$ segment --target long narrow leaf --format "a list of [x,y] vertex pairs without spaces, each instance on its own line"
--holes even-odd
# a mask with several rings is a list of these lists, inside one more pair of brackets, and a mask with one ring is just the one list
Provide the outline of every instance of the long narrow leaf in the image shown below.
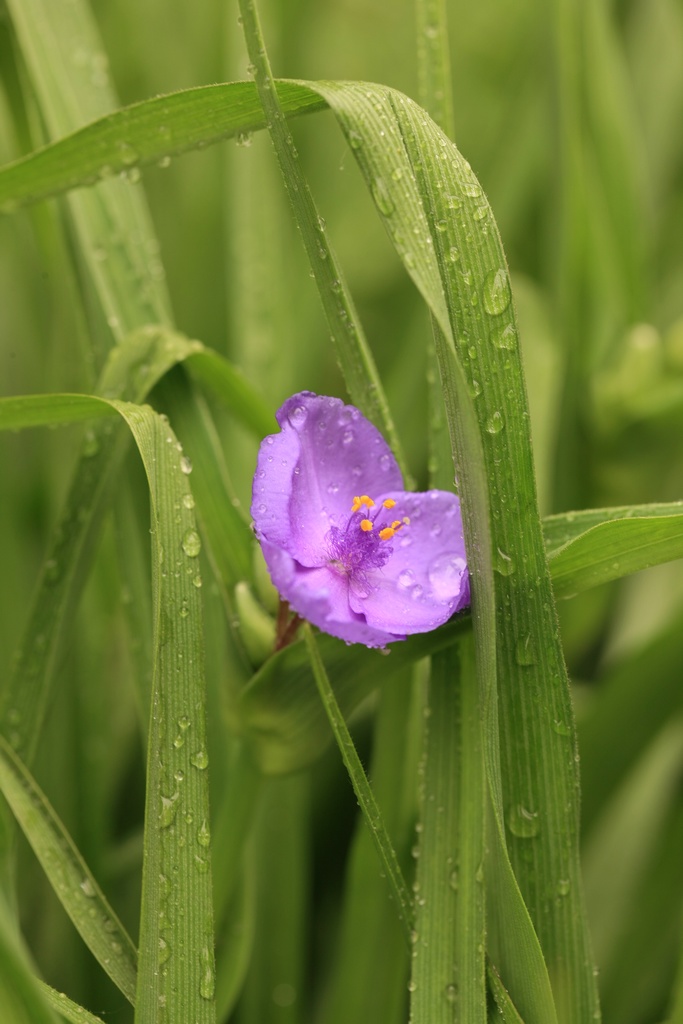
[[327,714],[362,812],[369,829],[396,905],[396,911],[405,932],[406,941],[409,941],[412,924],[412,901],[400,868],[393,846],[386,830],[382,814],[371,789],[347,726],[338,705],[331,686],[311,628],[304,624],[305,639],[319,693]]
[[101,966],[130,1002],[134,1002],[137,970],[135,947],[51,806],[27,770],[16,757],[4,739],[0,736],[0,788],[47,875],[53,888],[80,934]]

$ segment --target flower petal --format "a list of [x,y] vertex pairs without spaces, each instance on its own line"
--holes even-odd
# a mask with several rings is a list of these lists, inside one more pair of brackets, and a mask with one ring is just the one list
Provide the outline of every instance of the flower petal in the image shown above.
[[352,593],[349,601],[354,611],[364,615],[369,626],[389,632],[411,634],[436,628],[469,603],[470,594],[459,499],[449,492],[433,490],[423,493],[396,492],[382,495],[381,499],[391,498],[397,503],[392,510],[398,520],[408,516],[410,523],[402,528],[391,541],[392,554],[383,567],[372,575],[373,588],[368,597],[363,599]]
[[260,448],[253,492],[252,512],[258,537],[281,546],[304,566],[320,566],[327,560],[326,538],[331,526],[346,524],[354,495],[401,488],[403,484],[400,470],[392,453],[379,431],[354,406],[346,406],[338,399],[302,392],[286,401],[276,415],[282,432],[266,438]]
[[363,616],[355,613],[349,605],[349,585],[334,572],[326,567],[312,568],[304,567],[281,548],[262,541],[263,553],[274,585],[280,594],[301,617],[311,622],[325,632],[349,643],[362,643],[369,647],[384,647],[389,642],[405,639],[403,635],[392,634],[369,625]]

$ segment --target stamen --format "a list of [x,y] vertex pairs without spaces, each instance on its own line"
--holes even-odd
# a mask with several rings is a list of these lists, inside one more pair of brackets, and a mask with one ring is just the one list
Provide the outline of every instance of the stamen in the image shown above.
[[383,507],[387,509],[391,509],[392,508],[396,505],[396,501],[393,499],[386,499],[383,503]]
[[385,541],[391,539],[395,535],[396,531],[393,527],[385,527],[379,532],[379,536],[381,540]]
[[354,496],[351,509],[352,513],[359,511],[363,506],[370,508],[376,503],[368,495]]
[[361,521],[360,526],[363,531],[366,532],[372,531],[373,527],[373,522],[366,518]]

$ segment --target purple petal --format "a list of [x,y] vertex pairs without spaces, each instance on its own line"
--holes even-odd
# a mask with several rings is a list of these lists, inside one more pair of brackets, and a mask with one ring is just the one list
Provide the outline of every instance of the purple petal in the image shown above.
[[367,493],[374,498],[378,491],[396,490],[403,486],[401,472],[391,451],[379,431],[353,406],[346,406],[338,399],[302,392],[287,400],[276,415],[282,432],[266,438],[260,447],[253,492],[252,512],[258,537],[285,548],[302,566],[319,566],[326,561],[326,538],[332,525],[342,525],[347,521],[354,495]]
[[397,503],[390,513],[397,519],[410,518],[410,524],[402,528],[390,542],[393,552],[382,568],[372,575],[373,591],[364,599],[351,593],[350,603],[353,610],[364,615],[369,626],[390,632],[411,634],[436,628],[469,603],[469,585],[459,500],[454,494],[433,490],[423,493],[398,492],[380,496],[393,498]]
[[351,643],[362,643],[370,647],[384,647],[388,643],[406,637],[379,630],[367,624],[364,617],[355,613],[349,605],[349,589],[347,583],[327,567],[309,568],[300,565],[284,550],[267,542],[262,542],[263,553],[274,585],[280,594],[300,616],[329,634]]

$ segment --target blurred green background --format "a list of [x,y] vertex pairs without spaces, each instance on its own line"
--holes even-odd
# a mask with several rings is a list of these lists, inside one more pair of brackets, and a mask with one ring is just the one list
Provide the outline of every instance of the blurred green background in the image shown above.
[[[525,360],[542,512],[674,499],[683,497],[683,8],[681,0],[524,0],[514,4],[449,2],[456,141],[480,180],[494,210],[511,268]],[[643,1024],[663,1018],[675,968],[683,855],[679,738],[659,731],[681,711],[683,572],[676,562],[562,604],[562,627],[581,720],[585,821],[588,830],[588,891],[595,916],[607,1022]],[[344,395],[322,312],[267,137],[219,145],[145,170],[142,177],[161,247],[147,256],[164,268],[178,328],[235,361],[274,407],[299,389]],[[77,635],[65,644],[48,743],[36,772],[92,866],[120,887],[121,913],[134,931],[140,833],[142,757],[112,536],[107,533],[78,618]],[[328,112],[297,121],[293,127],[307,174],[360,311],[414,475],[421,486],[427,481],[426,312],[388,241],[334,118]],[[90,391],[97,374],[97,342],[108,330],[85,278],[65,205],[51,202],[0,219],[0,386],[3,395],[50,391]],[[100,0],[93,5],[106,53],[90,68],[93,77],[111,75],[122,104],[190,86],[248,77],[236,6],[200,0],[194,4]],[[407,0],[263,0],[260,8],[274,72],[280,78],[377,80],[417,97],[414,8]],[[0,535],[3,545],[0,677],[6,675],[83,434],[81,427],[0,436]],[[23,889],[26,933],[44,973],[93,1006],[112,997],[90,977],[89,964],[37,871],[28,866]],[[9,162],[46,139],[6,11],[0,10],[0,162]],[[648,830],[624,887],[627,907],[615,917],[599,840],[607,820],[611,837]],[[255,444],[216,411],[237,492],[248,503]],[[107,679],[88,704],[85,680],[94,673]],[[668,793],[652,821],[644,794]],[[79,814],[81,805],[101,809],[102,822]],[[87,742],[77,742],[81,720],[89,721]],[[622,799],[623,821],[611,799]],[[73,62],[87,58],[74,45]]]

